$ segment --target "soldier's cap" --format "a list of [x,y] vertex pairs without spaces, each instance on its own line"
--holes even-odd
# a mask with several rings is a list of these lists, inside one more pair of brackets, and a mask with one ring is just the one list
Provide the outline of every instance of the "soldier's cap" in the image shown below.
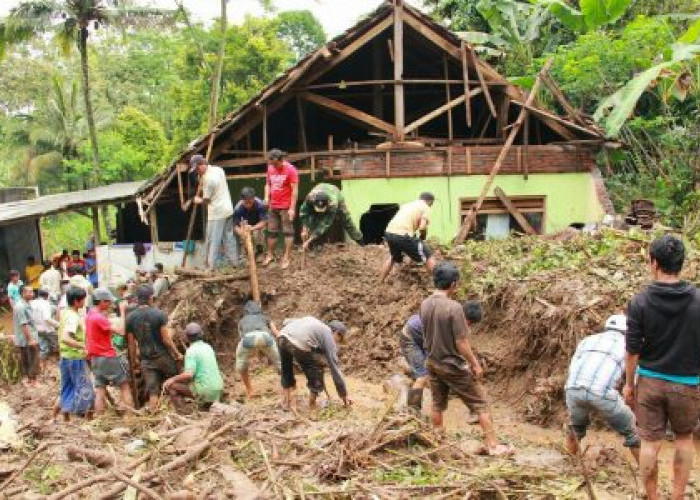
[[272,149],[268,152],[268,156],[270,160],[280,160],[284,158],[285,154],[282,150],[275,148],[276,149]]
[[338,320],[332,320],[327,324],[331,329],[333,332],[337,332],[345,337],[347,337],[347,332],[348,332],[347,328],[344,323]]
[[317,192],[312,195],[312,204],[316,212],[324,212],[328,209],[330,198],[327,193],[323,192]]
[[185,334],[189,337],[193,337],[198,336],[202,334],[202,329],[200,325],[195,322],[191,322],[186,325],[185,330]]

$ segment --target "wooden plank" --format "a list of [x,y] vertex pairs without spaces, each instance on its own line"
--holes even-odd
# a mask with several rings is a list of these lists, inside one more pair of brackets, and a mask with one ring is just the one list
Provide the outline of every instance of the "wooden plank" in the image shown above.
[[[230,180],[253,179],[262,179],[266,177],[266,172],[260,172],[258,173],[236,174],[227,174],[226,178]],[[308,174],[312,174],[311,168],[307,169],[297,169],[298,174],[301,175]],[[315,177],[312,177],[313,181]],[[312,156],[312,161],[314,158]]]
[[374,127],[392,134],[396,134],[396,128],[392,125],[382,120],[360,110],[334,100],[320,95],[308,92],[304,92],[299,95],[307,101],[332,110]]
[[493,117],[497,119],[497,111],[493,102],[489,89],[487,85],[483,74],[479,65],[479,62],[473,50],[469,50],[468,55],[471,61],[476,73],[487,103]]
[[299,134],[300,150],[306,152],[308,150],[305,126],[305,118],[302,100],[297,95],[296,101],[297,111],[299,122]]
[[156,215],[157,213],[157,209],[149,211],[149,223],[151,235],[151,240],[152,244],[157,245],[159,242],[159,236],[157,224],[157,219]]
[[[466,99],[464,95],[460,95],[446,104],[439,107],[427,114],[421,117],[405,127],[404,132],[408,133],[439,116],[446,112],[450,109],[462,103]],[[480,89],[476,89],[470,94],[473,96],[483,91]]]
[[465,97],[466,119],[467,126],[470,130],[472,126],[472,119],[471,100],[469,75],[466,50],[467,52],[467,47],[465,42],[462,42],[460,51],[462,67],[463,71],[463,77],[464,93]]
[[251,288],[252,299],[259,304],[261,303],[261,299],[258,275],[257,266],[251,232],[246,230],[243,237],[248,258],[249,269]]
[[528,180],[529,174],[529,145],[530,123],[530,117],[529,115],[525,117],[525,122],[523,126],[523,145],[524,143],[523,152],[523,167],[524,169],[523,174],[524,180]]
[[498,110],[497,129],[497,133],[499,137],[506,138],[506,128],[508,121],[510,106],[510,97],[506,94],[502,94],[501,99],[500,105]]
[[315,183],[316,178],[316,174],[315,170],[316,166],[316,159],[315,155],[312,155],[310,161],[310,173],[311,181]]
[[494,179],[513,144],[518,133],[527,115],[527,107],[532,103],[541,84],[541,76],[547,73],[553,62],[550,58],[544,66],[538,75],[531,92],[516,121],[510,132],[509,136],[499,154],[483,187],[479,197],[460,229],[454,241],[458,244],[462,243],[465,239],[474,222],[484,200],[490,189]]
[[598,138],[602,138],[602,136],[596,132],[590,129],[582,127],[574,123],[568,121],[562,118],[557,115],[542,109],[526,102],[516,100],[512,100],[512,103],[525,108],[528,111],[542,118],[546,125],[559,134],[567,140],[576,140],[577,136],[570,130],[576,130],[586,134],[586,135]]
[[333,135],[330,135],[329,134],[327,144],[328,142],[328,146],[327,146],[329,151],[333,151],[334,147],[334,142]]
[[[448,140],[451,141],[453,140],[453,127],[452,112],[452,108],[448,108],[447,112],[448,128]],[[443,55],[443,61],[445,80],[447,81],[449,78],[449,65],[447,55]],[[446,98],[446,103],[449,103],[451,100],[451,93],[450,84],[446,82],[445,86]],[[450,165],[451,163],[451,155],[450,157]]]
[[529,235],[535,235],[537,233],[527,220],[512,202],[501,188],[497,186],[494,190],[494,194],[499,198],[508,211],[516,220],[523,230]]
[[391,154],[390,150],[386,150],[385,155],[385,172],[387,177],[391,177]]
[[[462,79],[404,79],[399,80],[391,79],[382,79],[378,77],[371,80],[344,81],[308,85],[301,87],[294,87],[298,91],[307,91],[325,89],[337,89],[341,90],[346,88],[362,86],[370,86],[393,85],[399,83],[405,86],[413,85],[420,86],[437,86],[449,83],[455,85],[461,84],[465,81]],[[494,82],[487,82],[488,86],[503,87],[504,83]],[[479,82],[475,80],[467,83],[479,84]]]
[[586,122],[582,119],[581,115],[568,100],[555,81],[550,75],[545,75],[543,82],[561,105],[564,110],[571,120],[582,126],[587,126]]
[[434,31],[420,20],[410,15],[406,15],[404,18],[404,22],[421,35],[430,41],[435,45],[453,57],[459,60],[459,50],[447,40]]
[[[375,82],[382,77],[383,55],[383,49],[380,38],[373,40],[372,55],[372,76]],[[381,85],[373,83],[372,84],[372,100],[373,104],[372,109],[373,115],[381,119],[384,119],[384,102]]]
[[465,147],[466,154],[465,152],[466,156],[467,174],[471,175],[472,171],[472,165],[471,148],[467,147],[466,149]]
[[[398,81],[403,80],[404,62],[404,48],[403,25],[403,5],[401,1],[397,0],[394,5],[393,14],[394,21],[393,26],[394,58],[394,79]],[[394,86],[394,123],[395,129],[393,133],[396,140],[400,141],[404,139],[406,131],[404,130],[405,124],[405,106],[404,85],[397,82]]]

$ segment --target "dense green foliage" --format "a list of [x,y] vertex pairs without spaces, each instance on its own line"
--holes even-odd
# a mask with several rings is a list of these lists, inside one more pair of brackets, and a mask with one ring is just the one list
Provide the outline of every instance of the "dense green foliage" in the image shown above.
[[[220,39],[219,26],[192,25],[177,17],[170,24],[154,26],[150,21],[124,30],[101,30],[91,34],[88,59],[93,109],[98,138],[100,163],[97,182],[101,183],[145,179],[164,167],[195,137],[207,129],[211,85]],[[89,130],[82,91],[79,53],[66,53],[50,39],[26,37],[28,42],[8,46],[0,65],[0,185],[38,185],[43,193],[85,187],[94,167]],[[290,11],[271,17],[248,17],[239,25],[229,26],[226,31],[226,47],[218,119],[242,105],[299,58],[326,39],[319,22],[307,11]]]
[[[425,0],[435,14],[473,43],[517,83],[528,83],[547,59],[553,59],[552,75],[576,107],[595,118],[611,137],[622,140],[626,148],[601,155],[600,162],[617,209],[624,212],[634,198],[649,198],[655,201],[667,224],[679,226],[687,222],[688,214],[700,211],[700,197],[696,194],[700,184],[700,127],[699,123],[700,85],[700,0],[576,0]],[[545,93],[541,96],[545,102],[552,101]]]

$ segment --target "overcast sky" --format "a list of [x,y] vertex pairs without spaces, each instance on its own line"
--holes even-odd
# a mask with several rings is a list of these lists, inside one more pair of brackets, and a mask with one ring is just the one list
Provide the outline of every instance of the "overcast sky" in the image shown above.
[[[273,4],[278,11],[307,9],[313,12],[323,25],[329,38],[338,34],[355,24],[360,17],[373,10],[380,4],[382,0],[273,0]],[[194,17],[203,21],[208,21],[218,16],[220,9],[220,0],[184,0],[184,4]],[[228,11],[229,19],[233,22],[240,22],[246,14],[261,15],[263,11],[258,0],[229,0]],[[21,0],[0,0],[0,17],[6,15],[11,8],[19,4]],[[176,7],[174,0],[146,0],[140,4],[150,2],[153,6],[172,8]],[[418,5],[420,0],[412,0],[411,4]]]

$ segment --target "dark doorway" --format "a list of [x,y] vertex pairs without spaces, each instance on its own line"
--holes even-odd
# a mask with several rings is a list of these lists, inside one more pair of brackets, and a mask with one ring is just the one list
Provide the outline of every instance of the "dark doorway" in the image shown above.
[[363,234],[363,244],[381,244],[387,226],[399,209],[399,204],[374,204],[370,206],[369,211],[363,214],[360,219],[360,229]]

